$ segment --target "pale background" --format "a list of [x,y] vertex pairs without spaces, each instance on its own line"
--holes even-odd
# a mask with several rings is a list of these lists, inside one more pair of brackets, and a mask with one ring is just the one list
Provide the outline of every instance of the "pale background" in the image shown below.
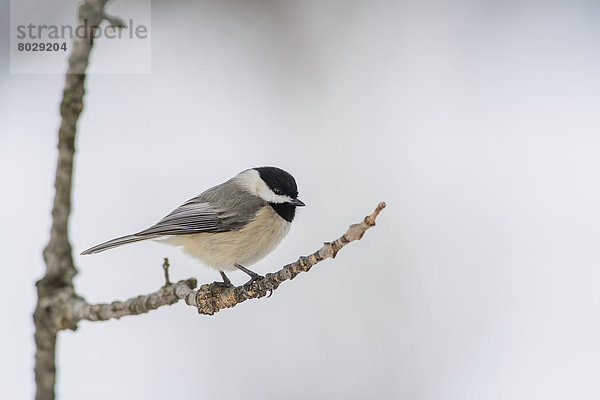
[[[301,209],[288,237],[274,253],[253,267],[264,274],[335,238],[384,199],[388,204],[375,229],[308,273],[282,285],[268,300],[249,301],[211,317],[198,316],[192,308],[179,304],[140,316],[99,323],[82,322],[78,331],[59,334],[57,395],[62,399],[260,398],[265,399],[600,399],[599,183],[600,173],[600,3],[589,1],[229,1],[154,2],[152,6],[152,73],[148,75],[91,75],[86,82],[85,110],[79,124],[70,231],[75,254],[99,242],[147,227],[185,200],[251,166],[278,165],[294,174],[307,207]],[[42,249],[48,241],[59,105],[64,76],[8,74],[7,0],[2,7],[2,72],[0,83],[0,180],[2,187],[0,238],[2,269],[0,396],[3,400],[33,398],[33,333],[34,283],[43,273]],[[173,248],[154,243],[143,243],[92,256],[76,256],[78,292],[91,302],[107,302],[153,291],[162,285],[162,257],[169,256],[174,280],[193,276],[206,283],[219,277]],[[53,11],[46,1],[32,8],[31,13],[74,13],[74,6]],[[91,59],[121,58],[99,43]],[[126,16],[128,0],[113,3],[111,12]],[[236,272],[231,278],[238,284],[247,278]]]

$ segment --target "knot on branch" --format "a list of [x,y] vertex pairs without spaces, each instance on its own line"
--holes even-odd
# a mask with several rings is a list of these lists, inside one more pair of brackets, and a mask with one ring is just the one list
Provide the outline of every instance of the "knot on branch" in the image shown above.
[[34,313],[34,320],[36,324],[42,326],[54,334],[62,330],[77,330],[77,321],[74,317],[73,310],[74,305],[83,299],[76,295],[72,286],[68,285],[51,290],[49,289],[44,292],[46,296],[40,297]]

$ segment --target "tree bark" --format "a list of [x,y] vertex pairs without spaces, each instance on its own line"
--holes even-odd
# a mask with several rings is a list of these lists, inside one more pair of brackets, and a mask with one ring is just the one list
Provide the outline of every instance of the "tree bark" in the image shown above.
[[74,329],[75,325],[66,323],[63,318],[67,300],[75,295],[72,281],[77,272],[73,262],[71,247],[68,237],[68,224],[71,207],[71,194],[73,163],[75,148],[76,127],[83,105],[85,74],[93,44],[91,29],[101,23],[105,16],[104,11],[106,0],[86,0],[79,8],[78,18],[81,24],[87,19],[88,33],[82,37],[74,37],[60,110],[62,118],[58,134],[58,156],[55,180],[55,194],[52,212],[52,223],[50,240],[43,253],[46,266],[45,276],[37,282],[38,301],[34,314],[36,352],[35,359],[36,400],[53,400],[56,375],[55,361],[57,332],[61,329],[69,328]]

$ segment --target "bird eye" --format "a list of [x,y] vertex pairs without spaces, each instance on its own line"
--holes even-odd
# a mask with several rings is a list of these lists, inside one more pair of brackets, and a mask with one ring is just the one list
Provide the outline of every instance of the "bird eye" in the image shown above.
[[275,194],[280,195],[284,194],[283,193],[283,191],[279,188],[275,188],[272,190]]

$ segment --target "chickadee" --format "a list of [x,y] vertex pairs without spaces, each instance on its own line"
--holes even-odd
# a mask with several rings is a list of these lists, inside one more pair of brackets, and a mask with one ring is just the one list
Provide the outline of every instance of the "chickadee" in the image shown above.
[[297,198],[298,192],[295,178],[285,171],[275,167],[260,167],[246,170],[225,182],[209,189],[184,203],[154,225],[137,233],[117,238],[98,245],[84,251],[82,255],[98,253],[122,245],[149,239],[159,240],[165,243],[182,247],[184,252],[198,259],[208,266],[219,271],[226,286],[231,284],[224,271],[242,270],[251,277],[251,281],[262,277],[245,267],[262,259],[278,245],[288,232],[295,215],[296,207],[306,205]]

